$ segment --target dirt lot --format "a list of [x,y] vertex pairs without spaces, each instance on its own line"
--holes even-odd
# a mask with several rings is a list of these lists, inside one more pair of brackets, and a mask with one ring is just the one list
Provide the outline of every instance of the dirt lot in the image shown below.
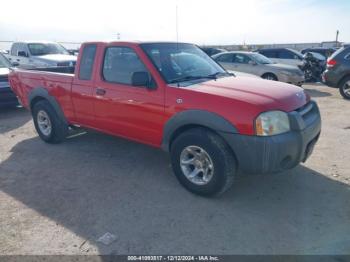
[[[36,134],[29,113],[22,109],[1,110],[0,118],[0,254],[182,254],[186,253],[209,254],[350,254],[350,102],[341,98],[337,90],[318,85],[309,85],[304,87],[319,102],[323,120],[322,134],[313,154],[307,163],[287,172],[265,176],[241,176],[231,190],[219,198],[209,199],[199,197],[189,193],[179,185],[172,173],[168,156],[161,151],[149,147],[102,134],[91,132],[74,137],[59,145],[49,145],[42,142]],[[107,232],[116,236],[116,240],[108,246],[96,241]]]

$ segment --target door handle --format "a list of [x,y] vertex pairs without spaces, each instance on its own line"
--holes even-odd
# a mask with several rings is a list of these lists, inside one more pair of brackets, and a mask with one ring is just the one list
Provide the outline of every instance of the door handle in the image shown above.
[[96,94],[102,96],[106,94],[106,90],[101,88],[97,88],[96,90]]

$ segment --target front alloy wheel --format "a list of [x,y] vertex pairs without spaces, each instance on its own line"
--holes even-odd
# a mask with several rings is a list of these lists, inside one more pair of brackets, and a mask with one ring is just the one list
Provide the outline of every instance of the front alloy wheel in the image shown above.
[[188,130],[177,136],[171,144],[170,150],[172,166],[175,174],[180,183],[188,190],[196,194],[207,196],[217,195],[223,193],[232,185],[236,171],[236,161],[233,152],[223,139],[219,135],[212,131],[204,128],[199,127]]
[[198,146],[193,146],[193,145],[185,148],[182,152],[180,156],[180,164],[182,171],[187,179],[193,183],[197,185],[204,185],[208,183],[212,179],[214,172],[214,166],[212,160],[206,151],[202,148]]

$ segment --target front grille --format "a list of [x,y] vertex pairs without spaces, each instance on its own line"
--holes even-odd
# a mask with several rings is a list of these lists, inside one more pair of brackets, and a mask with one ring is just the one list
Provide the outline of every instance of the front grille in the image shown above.
[[302,117],[303,117],[312,111],[313,107],[313,103],[309,103],[311,102],[308,103],[302,107],[297,110]]
[[318,117],[319,113],[317,106],[315,103],[315,102],[310,101],[310,102],[300,108],[296,110],[304,121],[307,127],[310,123],[311,123]]

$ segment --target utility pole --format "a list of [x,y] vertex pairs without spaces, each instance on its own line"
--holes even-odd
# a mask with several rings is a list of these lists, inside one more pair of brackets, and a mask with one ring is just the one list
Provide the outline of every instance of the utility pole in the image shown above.
[[338,42],[339,30],[337,30],[336,33],[336,47],[338,47]]

